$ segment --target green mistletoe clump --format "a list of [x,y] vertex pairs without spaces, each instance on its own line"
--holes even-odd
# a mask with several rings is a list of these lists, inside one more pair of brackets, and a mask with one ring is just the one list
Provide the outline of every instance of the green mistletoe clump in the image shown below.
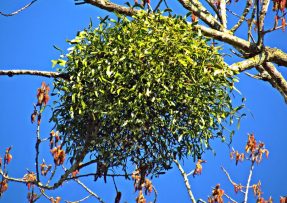
[[70,156],[76,158],[82,152],[83,148],[90,154],[90,158],[107,169],[115,167],[120,168],[127,172],[127,166],[133,164],[144,169],[146,173],[157,174],[165,170],[170,169],[173,159],[189,156],[200,157],[204,150],[210,147],[210,140],[217,138],[224,139],[223,132],[226,124],[232,123],[237,111],[240,107],[232,107],[230,95],[233,89],[233,74],[224,61],[217,48],[209,45],[207,39],[201,35],[192,25],[187,23],[184,18],[175,17],[166,17],[161,14],[152,14],[140,13],[131,19],[121,16],[117,21],[111,19],[103,21],[96,29],[89,28],[78,33],[77,37],[69,42],[72,46],[69,53],[65,57],[53,62],[64,66],[59,70],[67,79],[58,79],[54,82],[55,92],[59,95],[59,100],[55,106],[52,119],[63,137],[66,151]]

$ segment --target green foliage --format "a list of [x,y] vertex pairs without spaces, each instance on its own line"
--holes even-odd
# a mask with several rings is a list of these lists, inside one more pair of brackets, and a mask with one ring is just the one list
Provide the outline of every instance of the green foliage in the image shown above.
[[74,40],[69,41],[72,46],[66,56],[66,60],[60,59],[54,62],[65,66],[59,71],[68,75],[68,80],[57,79],[54,85],[60,99],[55,107],[52,119],[56,123],[56,127],[64,137],[66,150],[73,157],[78,155],[84,147],[88,147],[91,157],[99,163],[103,163],[108,167],[119,167],[126,171],[129,162],[145,169],[147,173],[156,174],[170,168],[171,163],[175,157],[181,158],[188,156],[199,157],[210,145],[210,140],[217,137],[223,139],[224,124],[229,124],[233,119],[238,108],[232,108],[230,93],[233,88],[232,72],[228,69],[216,47],[209,46],[207,39],[203,37],[189,24],[182,18],[165,17],[160,14],[146,14],[142,13],[130,20],[124,17],[119,17],[118,21],[110,19],[103,22],[95,29],[90,28],[80,32]]

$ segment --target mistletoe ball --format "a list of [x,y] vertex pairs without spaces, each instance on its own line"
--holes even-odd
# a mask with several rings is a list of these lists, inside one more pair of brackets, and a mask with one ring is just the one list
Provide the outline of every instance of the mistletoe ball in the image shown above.
[[56,127],[63,136],[66,151],[72,157],[76,157],[85,149],[91,159],[107,168],[119,168],[127,172],[128,166],[135,165],[144,169],[146,173],[157,174],[170,168],[174,159],[188,156],[199,157],[210,145],[210,140],[215,138],[224,139],[224,129],[234,118],[239,107],[232,107],[230,95],[233,89],[233,83],[232,72],[224,62],[217,48],[209,45],[209,40],[202,36],[192,24],[187,23],[185,18],[179,17],[168,17],[161,14],[152,14],[140,13],[131,20],[121,15],[118,20],[109,19],[103,20],[96,29],[89,28],[78,33],[77,37],[69,42],[72,46],[69,53],[65,57],[53,62],[64,66],[58,71],[67,77],[63,79],[56,79],[54,83],[54,93],[58,94],[59,99],[54,107],[52,120],[56,123]]

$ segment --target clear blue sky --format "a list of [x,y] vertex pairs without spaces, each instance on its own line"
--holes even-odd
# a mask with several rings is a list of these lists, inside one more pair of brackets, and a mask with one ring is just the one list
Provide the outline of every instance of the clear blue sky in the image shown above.
[[[75,6],[73,0],[39,0],[32,7],[18,15],[6,18],[0,15],[0,69],[32,69],[52,71],[51,60],[58,58],[59,52],[53,48],[54,44],[66,51],[67,45],[64,40],[74,38],[77,32],[89,25],[90,18],[97,24],[97,16],[104,16],[108,13],[91,6]],[[246,99],[247,115],[242,121],[240,130],[236,132],[233,144],[234,148],[243,151],[247,137],[247,133],[254,132],[256,137],[265,143],[270,152],[269,159],[263,161],[254,171],[253,183],[257,183],[260,178],[262,185],[263,195],[266,199],[271,195],[276,203],[281,195],[287,195],[287,134],[286,129],[287,107],[281,95],[267,83],[252,79],[244,75],[240,75],[240,83],[236,85]],[[30,116],[33,110],[33,102],[36,102],[36,90],[44,80],[52,86],[52,80],[38,77],[24,76],[16,76],[12,78],[0,77],[0,153],[2,157],[7,147],[13,145],[12,151],[13,159],[9,167],[9,176],[22,177],[26,172],[26,168],[32,171],[34,170],[34,147],[36,126],[30,123]],[[221,183],[223,189],[231,196],[240,201],[242,197],[233,193],[233,188],[219,167],[224,166],[230,173],[232,180],[246,184],[249,164],[240,164],[236,168],[233,160],[229,159],[229,147],[215,142],[216,157],[210,152],[202,157],[208,161],[203,167],[203,175],[191,179],[191,185],[196,198],[201,198],[206,200],[212,189],[217,183]],[[188,202],[188,196],[182,178],[176,168],[158,179],[152,180],[159,193],[158,203]],[[0,202],[18,203],[26,201],[27,187],[20,184],[10,183],[8,191],[1,197]],[[47,194],[57,196],[63,196],[63,199],[73,201],[83,198],[87,194],[74,183],[68,183],[58,190]],[[112,180],[108,180],[108,185],[101,180],[97,182],[87,181],[88,185],[107,202],[114,202],[115,192],[112,184]],[[118,189],[123,192],[122,202],[134,202],[136,195],[133,190],[133,182],[117,179]],[[287,52],[286,32],[278,31],[266,39],[266,45],[279,47]],[[15,3],[10,1],[1,1],[0,11],[7,12],[13,11],[28,2],[23,1]],[[48,110],[43,117],[41,132],[42,137],[47,137],[53,124],[48,124],[49,112]],[[184,167],[188,170],[192,169],[194,165],[191,159],[185,161]],[[40,157],[51,162],[51,154],[43,153]],[[252,192],[248,202],[255,202]],[[281,68],[283,75],[287,77],[285,68]],[[227,58],[228,63],[234,62],[234,58]],[[88,202],[97,202],[92,197]],[[176,5],[173,10],[180,12]],[[50,202],[43,199],[38,202]],[[49,149],[44,147],[43,152]],[[246,34],[243,31],[240,35]]]

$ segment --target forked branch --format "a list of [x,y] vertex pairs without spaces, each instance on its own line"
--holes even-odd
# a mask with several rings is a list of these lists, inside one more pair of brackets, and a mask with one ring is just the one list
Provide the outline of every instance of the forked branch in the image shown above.
[[184,170],[178,161],[179,160],[174,159],[174,162],[178,168],[184,180],[185,185],[187,189],[189,196],[192,202],[192,203],[196,203],[196,201],[191,189],[191,187],[188,180],[188,177]]

